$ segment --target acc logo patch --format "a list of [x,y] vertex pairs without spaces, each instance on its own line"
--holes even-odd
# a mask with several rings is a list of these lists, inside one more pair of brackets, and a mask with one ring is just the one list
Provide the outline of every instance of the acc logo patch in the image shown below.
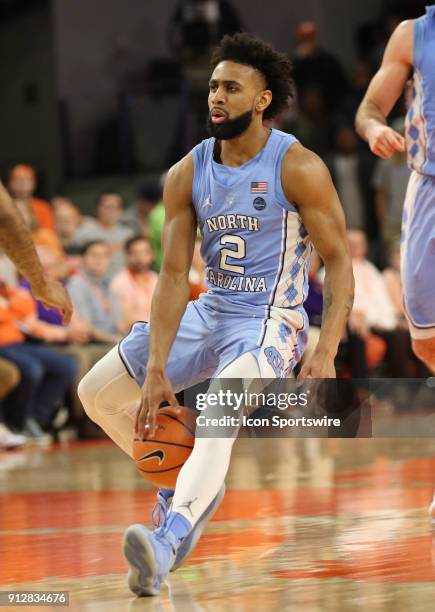
[[262,197],[256,197],[253,202],[253,205],[255,209],[261,211],[262,209],[263,211],[266,206],[266,202],[264,198]]

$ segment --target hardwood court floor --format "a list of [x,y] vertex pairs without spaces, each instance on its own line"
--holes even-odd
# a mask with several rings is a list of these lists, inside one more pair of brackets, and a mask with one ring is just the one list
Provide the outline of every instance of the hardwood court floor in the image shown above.
[[119,547],[125,527],[136,521],[148,522],[155,495],[135,472],[128,457],[109,442],[78,443],[46,451],[32,450],[0,454],[0,590],[69,590],[71,610],[100,611],[152,610],[201,611],[291,610],[308,612],[375,611],[415,612],[435,610],[435,552],[426,511],[435,483],[435,440],[427,439],[341,440],[314,439],[238,440],[227,480],[228,494],[189,561],[172,576],[159,598],[137,599],[127,590],[125,578],[126,566]]

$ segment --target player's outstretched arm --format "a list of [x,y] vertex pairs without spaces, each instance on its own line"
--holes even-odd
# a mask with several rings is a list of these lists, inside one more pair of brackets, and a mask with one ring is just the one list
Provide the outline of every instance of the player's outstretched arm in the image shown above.
[[169,402],[174,408],[178,405],[170,383],[165,374],[168,356],[190,296],[188,277],[193,254],[197,223],[192,201],[193,160],[190,154],[179,162],[169,171],[164,187],[165,222],[163,234],[163,261],[157,285],[153,296],[150,326],[150,344],[146,378],[142,392],[142,402],[136,419],[136,432],[141,439],[146,435],[154,434],[156,412],[163,401]]
[[13,262],[21,274],[29,281],[33,296],[38,299],[46,305],[58,308],[62,313],[65,324],[70,322],[73,308],[68,294],[62,285],[56,281],[45,277],[33,243],[30,231],[6,190],[0,182],[0,247]]
[[361,137],[367,141],[373,153],[382,158],[389,158],[396,151],[404,152],[405,148],[405,141],[402,135],[387,126],[387,118],[394,105],[402,93],[413,62],[413,21],[404,21],[396,29],[390,39],[386,48],[381,66],[373,78],[357,112],[355,124],[357,131]]
[[349,254],[344,216],[343,211],[329,173],[325,165],[319,157],[299,144],[295,144],[289,150],[282,165],[282,184],[287,199],[296,205],[313,244],[325,264],[324,303],[321,330],[319,340],[313,356],[303,367],[300,374],[300,379],[310,376],[314,378],[324,378],[335,377],[334,361],[347,319],[353,305],[354,282],[351,259]]

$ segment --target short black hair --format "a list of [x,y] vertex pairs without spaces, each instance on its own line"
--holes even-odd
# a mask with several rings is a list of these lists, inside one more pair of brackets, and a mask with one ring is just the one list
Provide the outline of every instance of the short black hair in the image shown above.
[[272,101],[263,114],[264,119],[270,119],[275,117],[288,106],[288,98],[293,96],[292,64],[288,56],[275,50],[272,45],[258,38],[243,32],[232,35],[225,35],[212,55],[211,66],[213,70],[221,61],[231,61],[252,67],[262,74],[266,82],[266,88],[272,92]]
[[132,246],[138,242],[145,242],[150,246],[151,246],[151,242],[149,237],[145,235],[140,234],[132,237],[126,241],[124,245],[124,249],[126,253],[130,253],[129,252]]
[[82,246],[80,250],[80,255],[83,256],[93,247],[96,246],[104,246],[108,247],[109,245],[106,241],[102,240],[91,240],[82,245]]

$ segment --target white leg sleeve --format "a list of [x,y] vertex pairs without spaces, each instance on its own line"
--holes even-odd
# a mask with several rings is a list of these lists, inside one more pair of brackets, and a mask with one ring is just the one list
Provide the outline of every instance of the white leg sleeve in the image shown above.
[[[181,470],[177,480],[173,501],[172,510],[181,514],[193,525],[216,496],[223,483],[228,470],[233,445],[236,438],[205,438],[197,437],[195,441],[193,451]],[[245,353],[224,369],[220,374],[219,378],[259,378],[260,374],[257,361],[251,353]],[[209,390],[212,391],[213,381]]]
[[132,445],[134,434],[135,419],[141,398],[141,391],[139,386],[136,382],[127,372],[119,356],[117,347],[115,347],[92,368],[81,381],[78,387],[78,394],[88,416],[102,428],[116,444],[122,448],[132,458]]

